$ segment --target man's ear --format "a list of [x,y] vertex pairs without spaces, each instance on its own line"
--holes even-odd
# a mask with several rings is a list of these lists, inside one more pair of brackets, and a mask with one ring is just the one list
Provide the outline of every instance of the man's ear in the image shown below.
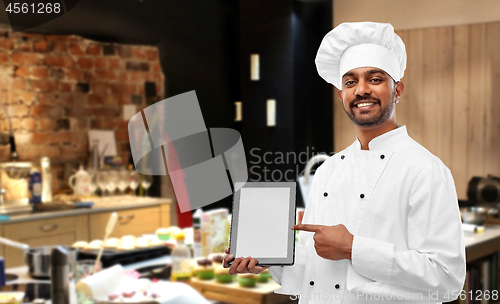
[[341,100],[339,101],[343,101],[342,96],[342,90],[339,90],[338,93],[338,98]]
[[401,82],[399,81],[395,83],[396,99],[399,99],[404,90],[404,84]]

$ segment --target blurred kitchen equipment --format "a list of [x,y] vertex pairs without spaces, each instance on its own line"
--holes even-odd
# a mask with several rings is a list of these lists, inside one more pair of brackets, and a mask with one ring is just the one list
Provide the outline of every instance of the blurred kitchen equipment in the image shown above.
[[471,203],[478,204],[496,204],[500,202],[500,178],[490,175],[486,177],[474,177],[469,181],[467,193],[468,198]]
[[488,215],[489,214],[493,214],[497,212],[497,210],[492,208],[480,207],[467,207],[465,208],[460,208],[460,212],[462,217],[463,223],[469,224],[482,225],[483,225]]
[[[32,248],[29,247],[29,245],[17,242],[1,237],[0,238],[0,243],[23,250],[25,256],[25,260],[28,266],[29,271],[29,275],[34,278],[50,278],[50,269],[51,255],[52,249],[58,246],[43,246]],[[68,253],[68,263],[72,264],[76,263],[78,252],[75,248],[71,248],[67,247],[66,249]]]
[[42,157],[41,159],[42,175],[42,202],[51,202],[52,200],[52,175],[50,172],[50,159],[47,157]]
[[1,187],[0,204],[0,213],[5,214],[9,214],[17,212],[22,212],[31,211],[32,208],[29,202],[30,195],[29,190],[29,181],[31,170],[34,164],[30,162],[7,162],[0,164],[0,183]]
[[89,195],[91,194],[90,175],[87,171],[85,171],[82,165],[80,165],[79,170],[69,178],[69,185],[73,190],[75,195]]
[[[8,120],[9,125],[9,129],[8,142],[10,145],[11,150],[10,155],[10,160],[17,160],[18,158],[18,154],[16,150],[15,140],[12,125],[11,118],[2,101],[0,99],[0,105],[2,108]],[[5,139],[6,136],[2,133],[0,133],[0,144],[6,144],[7,142]]]
[[65,247],[59,246],[55,246],[51,251],[51,294],[51,302],[54,304],[69,304],[69,276],[68,251]]
[[[113,212],[110,216],[105,231],[105,235],[102,243],[100,247],[99,252],[96,258],[95,265],[94,267],[98,267],[96,266],[99,265],[102,254],[104,247],[105,244],[109,236],[113,230],[115,226],[118,216],[117,212]],[[94,273],[97,272],[97,269],[94,269]]]

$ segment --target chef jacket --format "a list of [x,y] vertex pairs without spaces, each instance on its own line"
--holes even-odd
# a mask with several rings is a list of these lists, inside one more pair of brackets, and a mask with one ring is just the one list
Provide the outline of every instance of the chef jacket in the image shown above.
[[317,169],[311,188],[302,223],[329,226],[343,224],[353,236],[352,258],[335,261],[322,258],[315,251],[313,238],[314,232],[299,231],[298,244],[295,248],[295,262],[293,266],[270,266],[270,272],[274,280],[282,286],[276,293],[291,295],[293,300],[299,294],[300,303],[387,303],[397,301],[408,303],[435,303],[453,301],[459,294],[464,284],[466,269],[464,240],[453,178],[449,169],[435,156],[408,136],[405,125],[376,137],[369,142],[369,150],[361,150],[360,142],[356,140],[351,146],[329,158]]

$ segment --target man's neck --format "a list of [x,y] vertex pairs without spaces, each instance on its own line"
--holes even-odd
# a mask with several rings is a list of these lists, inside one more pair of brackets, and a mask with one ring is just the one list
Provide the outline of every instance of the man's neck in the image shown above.
[[355,125],[357,136],[358,139],[361,144],[361,149],[364,150],[369,150],[369,143],[372,139],[377,137],[383,134],[393,130],[397,128],[398,127],[396,121],[384,124],[373,128],[363,128],[359,126]]

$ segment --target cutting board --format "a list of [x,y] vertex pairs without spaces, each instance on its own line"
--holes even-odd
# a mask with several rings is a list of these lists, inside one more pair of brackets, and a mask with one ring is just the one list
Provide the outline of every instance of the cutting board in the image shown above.
[[193,277],[191,281],[191,286],[201,293],[205,298],[224,302],[242,304],[277,304],[291,302],[290,296],[276,294],[273,292],[281,287],[270,278],[267,283],[259,283],[254,287],[240,287],[236,281],[224,284],[216,282],[215,279],[209,280],[201,280],[195,277]]

